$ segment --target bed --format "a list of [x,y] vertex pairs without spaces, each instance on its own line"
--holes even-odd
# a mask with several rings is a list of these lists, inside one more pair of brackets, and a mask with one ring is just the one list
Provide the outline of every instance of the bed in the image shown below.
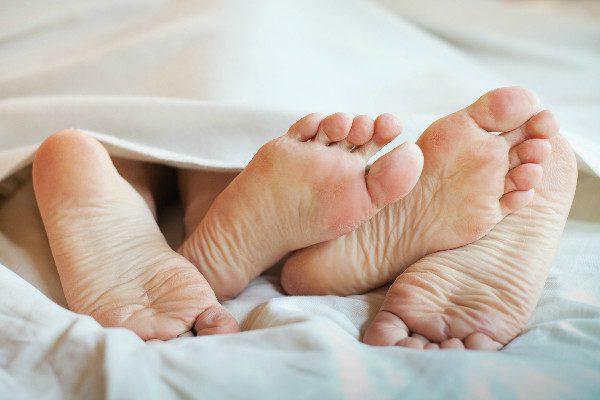
[[[458,4],[450,0],[310,1],[99,1],[64,0],[49,7],[42,1],[7,0],[0,7],[0,355],[0,397],[21,398],[382,398],[600,398],[600,6],[592,1],[529,1],[467,0]],[[282,292],[276,268],[256,279],[239,297],[224,304],[243,326],[241,334],[145,342],[125,329],[104,329],[91,318],[68,311],[33,195],[29,166],[39,143],[52,132],[69,127],[83,129],[98,138],[113,155],[179,167],[233,172],[242,168],[262,143],[282,133],[305,112],[397,113],[406,125],[402,139],[414,140],[432,120],[466,105],[491,88],[515,84],[527,86],[539,93],[545,107],[553,109],[562,121],[562,134],[569,139],[578,157],[579,181],[571,214],[541,299],[525,331],[498,353],[463,351],[418,351],[397,347],[379,348],[363,345],[359,339],[383,299],[386,287],[356,296],[289,297]],[[160,215],[161,227],[172,242],[179,240],[178,209],[174,204]]]

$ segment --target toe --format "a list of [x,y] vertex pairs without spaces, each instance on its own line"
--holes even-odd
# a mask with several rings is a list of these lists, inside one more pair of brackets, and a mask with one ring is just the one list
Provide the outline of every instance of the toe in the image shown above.
[[303,117],[291,126],[288,131],[287,135],[290,137],[300,141],[307,141],[313,138],[317,133],[320,124],[323,119],[322,115],[317,113],[313,113]]
[[538,101],[537,96],[530,91],[526,89],[518,87],[507,87],[493,90],[487,93],[466,109],[467,113],[479,127],[489,132],[502,132],[512,130],[518,127],[527,121],[538,109]]
[[541,165],[532,163],[520,165],[509,171],[506,176],[505,183],[504,193],[508,193],[516,190],[521,191],[526,191],[535,187],[541,180],[543,172]]
[[405,347],[409,348],[423,350],[424,346],[423,342],[416,338],[412,337],[408,337],[401,340],[396,343],[397,346]]
[[408,338],[408,329],[405,323],[396,315],[387,311],[381,310],[376,316],[365,332],[363,339],[363,343],[376,346],[387,346],[394,345],[406,338]]
[[360,146],[366,143],[372,138],[374,129],[374,121],[368,115],[360,115],[355,117],[352,123],[350,130],[346,139],[334,144],[348,151],[357,146]]
[[424,346],[425,351],[426,350],[439,350],[440,348],[439,344],[435,343],[429,343]]
[[551,111],[545,110],[533,116],[523,124],[501,135],[509,144],[512,147],[517,145],[528,139],[536,138],[539,139],[547,139],[558,133],[560,126],[558,120]]
[[402,126],[398,118],[391,114],[382,114],[375,120],[374,127],[373,140],[381,146],[383,146],[390,142],[394,139],[400,134],[402,130]]
[[512,169],[521,164],[530,163],[534,163],[541,164],[551,155],[551,146],[549,141],[544,139],[530,139],[512,148],[509,152],[509,169]]
[[414,333],[412,333],[410,337],[411,337],[420,341],[422,344],[424,346],[430,343],[431,343],[429,339],[422,335]]
[[514,191],[504,194],[500,199],[500,205],[504,216],[519,210],[531,203],[533,199],[535,190],[531,189],[526,191]]
[[337,113],[327,117],[321,121],[315,140],[320,143],[326,145],[344,140],[348,136],[352,121],[345,113]]
[[383,147],[397,137],[401,133],[402,129],[401,123],[394,115],[388,114],[382,114],[375,120],[373,134],[371,140],[356,148],[353,153],[359,154],[367,160],[369,159]]
[[197,336],[201,336],[217,334],[235,333],[240,331],[238,323],[224,307],[220,305],[216,305],[208,308],[197,317],[194,327]]
[[406,142],[377,160],[370,169],[366,179],[367,181],[367,188],[374,206],[379,209],[399,200],[408,194],[415,186],[421,174],[423,166],[423,155],[419,147],[415,144],[410,142]]
[[452,339],[447,340],[440,343],[440,348],[443,349],[465,349],[465,347],[462,341],[456,338],[452,338]]
[[[129,183],[120,177],[104,147],[95,139],[76,131],[63,131],[51,136],[40,147],[34,161],[33,176],[36,197],[69,307],[74,312],[90,315],[105,327],[123,327],[133,331],[144,340],[155,339],[168,340],[190,330],[200,312],[208,307],[210,311],[203,313],[198,326],[203,333],[230,331],[236,327],[213,305],[218,305],[214,295],[196,268],[169,247],[144,200]],[[103,259],[103,268],[98,269],[94,260]]]
[[475,122],[479,126],[483,129],[490,132],[496,132],[507,131],[515,129],[523,124],[537,112],[539,101],[536,95],[527,89],[519,87],[507,87],[493,90],[487,93],[466,109],[467,113]]
[[479,332],[477,332],[470,335],[464,340],[464,344],[467,349],[479,350],[494,351],[500,350],[503,346],[502,344],[492,339],[488,336]]

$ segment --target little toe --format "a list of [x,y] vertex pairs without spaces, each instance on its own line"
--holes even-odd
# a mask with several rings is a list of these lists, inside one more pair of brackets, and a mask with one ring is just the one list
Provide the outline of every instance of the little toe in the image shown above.
[[353,119],[350,130],[346,139],[334,144],[345,150],[350,150],[357,146],[361,146],[369,141],[373,135],[374,127],[374,121],[368,115],[359,115]]
[[504,193],[507,193],[515,191],[526,191],[535,187],[541,180],[543,173],[542,165],[531,163],[520,165],[509,171],[506,176],[505,183]]
[[440,348],[439,344],[435,343],[429,343],[424,346],[424,350],[439,350]]
[[456,338],[452,338],[452,339],[447,340],[440,343],[440,348],[443,349],[465,349],[465,347],[462,341]]
[[516,128],[502,134],[501,137],[505,139],[511,147],[518,145],[526,140],[535,138],[540,139],[548,139],[558,133],[560,126],[558,120],[550,110],[544,110],[534,115],[523,124]]
[[532,92],[524,88],[518,87],[506,87],[493,90],[485,94],[474,103],[465,109],[466,112],[479,127],[489,132],[503,132],[515,129],[523,124],[533,116],[537,112],[539,101],[536,95]]
[[514,191],[506,193],[499,200],[503,215],[505,216],[509,214],[519,210],[531,203],[533,199],[535,191],[534,189],[523,191]]
[[320,124],[323,119],[322,115],[317,113],[313,113],[303,117],[291,126],[288,131],[287,135],[290,137],[303,142],[307,141],[313,138],[317,134]]
[[421,149],[415,144],[410,142],[406,142],[380,158],[373,164],[367,176],[367,188],[372,201],[376,208],[380,209],[387,205],[397,201],[407,195],[414,187],[418,181],[422,171],[424,159]]
[[401,340],[396,343],[397,346],[405,347],[409,348],[423,350],[424,346],[423,342],[416,338],[412,337],[408,337]]
[[502,344],[494,340],[488,336],[483,333],[479,332],[475,332],[468,336],[464,341],[464,346],[468,349],[479,350],[492,351],[496,351],[500,350],[503,346]]
[[376,346],[387,346],[394,345],[406,338],[408,338],[408,329],[405,323],[396,315],[390,312],[382,310],[376,316],[365,332],[363,338],[363,342],[366,344]]
[[357,147],[353,152],[354,153],[359,154],[367,160],[371,158],[375,154],[383,147],[397,137],[402,131],[402,126],[398,118],[391,114],[382,114],[375,120],[372,138],[367,142]]
[[551,145],[549,141],[544,139],[530,139],[510,149],[509,154],[509,169],[512,169],[521,164],[532,163],[541,164],[551,155]]
[[326,145],[344,140],[348,135],[351,125],[351,120],[345,113],[337,113],[329,116],[322,120],[319,126],[315,140],[319,143]]
[[224,307],[220,305],[216,305],[208,308],[197,317],[194,327],[197,336],[201,336],[217,334],[235,333],[240,331],[238,323]]

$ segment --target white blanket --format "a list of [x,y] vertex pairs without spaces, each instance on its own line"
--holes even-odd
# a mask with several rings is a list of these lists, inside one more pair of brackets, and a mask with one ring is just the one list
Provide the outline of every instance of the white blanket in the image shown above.
[[[590,1],[553,2],[472,0],[458,3],[451,1],[255,1],[65,0],[57,2],[7,0],[0,6],[0,273],[0,397],[89,398],[401,398],[597,398],[600,394],[600,209],[597,199],[600,189],[600,61],[597,47],[600,34],[600,9]],[[92,319],[63,309],[65,302],[33,196],[28,166],[39,143],[51,132],[72,126],[86,130],[102,141],[112,154],[188,168],[235,170],[243,167],[262,142],[280,134],[304,112],[398,113],[406,124],[405,138],[415,139],[431,120],[464,106],[488,89],[509,84],[523,84],[535,90],[563,121],[563,131],[577,151],[581,172],[575,204],[542,298],[523,334],[498,353],[445,351],[431,352],[365,346],[358,340],[383,298],[385,288],[361,296],[284,297],[275,272],[258,278],[236,299],[224,304],[242,324],[242,334],[145,343],[126,329],[104,329]],[[173,223],[175,212],[162,215],[165,229]]]

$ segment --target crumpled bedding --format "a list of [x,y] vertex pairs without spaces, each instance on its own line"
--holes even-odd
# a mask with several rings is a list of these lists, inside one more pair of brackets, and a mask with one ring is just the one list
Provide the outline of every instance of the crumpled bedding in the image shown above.
[[[0,15],[0,305],[0,388],[12,398],[400,398],[598,398],[600,394],[600,158],[600,56],[597,45],[600,34],[600,9],[594,2],[468,0],[460,4],[447,0],[315,1],[87,1],[65,0],[50,8],[41,1],[7,1]],[[97,137],[113,155],[189,168],[231,171],[242,168],[262,143],[285,132],[287,127],[306,112],[397,113],[406,125],[402,140],[414,140],[431,121],[468,104],[488,89],[511,84],[527,85],[539,93],[544,106],[556,111],[578,156],[580,176],[574,205],[543,295],[525,331],[499,353],[446,351],[422,352],[401,348],[376,348],[360,344],[360,336],[380,305],[386,288],[355,296],[288,297],[283,294],[275,269],[258,278],[236,299],[224,304],[243,326],[240,334],[143,343],[132,331],[102,328],[92,318],[68,312],[33,196],[29,164],[38,145],[47,135],[62,128],[77,127]],[[178,208],[174,204],[159,217],[163,230],[176,236]]]

